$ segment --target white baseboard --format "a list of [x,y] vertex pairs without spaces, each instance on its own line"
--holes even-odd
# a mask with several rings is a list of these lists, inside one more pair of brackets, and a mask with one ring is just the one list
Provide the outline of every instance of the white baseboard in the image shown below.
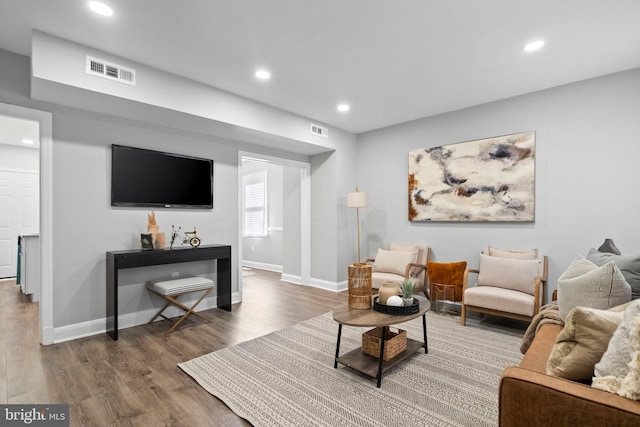
[[300,285],[302,281],[301,276],[283,273],[280,280],[286,282]]
[[[53,328],[52,335],[54,344],[100,334],[106,332],[106,318],[104,318]],[[130,327],[146,324],[157,312],[162,307],[158,306],[133,313],[129,313],[118,316],[118,329],[121,330]],[[200,303],[195,311],[199,312],[217,307],[217,297],[211,297],[204,300]],[[163,313],[169,317],[181,316],[185,312],[175,307],[170,307]],[[232,304],[240,302],[240,297],[238,293],[232,293]],[[197,298],[190,301],[185,299],[185,305],[190,306]],[[156,321],[165,319],[159,317]]]
[[281,273],[283,272],[283,266],[279,265],[264,263],[245,260],[242,260],[242,266],[250,267],[258,269],[276,272]]
[[337,282],[333,282],[325,280],[319,279],[311,278],[310,282],[310,286],[323,289],[328,290],[335,292],[340,292],[344,290],[348,289],[348,281]]

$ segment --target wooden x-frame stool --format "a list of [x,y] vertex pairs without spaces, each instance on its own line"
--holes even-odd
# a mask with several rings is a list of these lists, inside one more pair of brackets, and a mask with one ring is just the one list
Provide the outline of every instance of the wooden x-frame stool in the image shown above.
[[[151,282],[147,283],[147,289],[151,292],[163,298],[167,302],[148,323],[152,323],[159,316],[169,320],[171,319],[162,314],[170,305],[174,305],[185,311],[185,312],[173,325],[166,333],[167,335],[173,332],[188,316],[192,314],[201,318],[208,323],[210,320],[194,311],[200,302],[210,294],[214,286],[214,282],[210,279],[195,276],[184,278]],[[205,292],[190,308],[177,300],[178,297],[195,292]]]

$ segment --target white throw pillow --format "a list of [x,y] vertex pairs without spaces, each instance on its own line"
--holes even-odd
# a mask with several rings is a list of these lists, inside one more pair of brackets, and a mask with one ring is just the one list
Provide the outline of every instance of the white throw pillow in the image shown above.
[[595,388],[614,393],[633,400],[640,400],[640,300],[634,300],[624,312],[623,319],[613,335],[607,349],[602,358],[595,366],[595,375],[591,386]]
[[529,260],[515,259],[496,257],[480,254],[480,266],[476,286],[490,286],[520,291],[533,295],[535,291],[535,278],[543,275],[543,262],[541,259]]
[[407,264],[416,262],[417,252],[395,251],[389,251],[379,248],[373,266],[373,271],[378,272],[383,272],[392,273],[404,276],[406,271]]
[[620,271],[612,261],[600,267],[579,255],[558,279],[558,304],[560,317],[564,321],[571,310],[575,307],[580,306],[601,309],[608,309],[627,302],[631,300],[631,288]]

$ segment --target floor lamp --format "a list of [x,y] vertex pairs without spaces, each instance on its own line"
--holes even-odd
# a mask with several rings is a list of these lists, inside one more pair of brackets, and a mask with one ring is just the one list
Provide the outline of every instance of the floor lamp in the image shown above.
[[359,209],[368,207],[368,193],[362,192],[356,186],[356,191],[348,193],[347,204],[349,208],[355,208],[357,216],[358,252],[358,259],[357,263],[348,265],[348,279],[349,307],[359,309],[366,309],[371,308],[372,304],[371,287],[371,280],[372,266],[365,263],[361,263],[360,246],[360,228]]
[[356,187],[356,191],[348,193],[348,198],[347,203],[349,208],[355,208],[357,216],[357,233],[358,239],[357,243],[358,251],[358,259],[357,263],[360,264],[361,257],[360,254],[360,231],[359,208],[368,208],[368,193],[364,192],[360,192],[358,187]]

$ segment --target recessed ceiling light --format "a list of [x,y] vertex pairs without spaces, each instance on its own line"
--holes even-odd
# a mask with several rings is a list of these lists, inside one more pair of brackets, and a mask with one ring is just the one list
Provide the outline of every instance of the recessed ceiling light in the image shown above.
[[28,139],[22,139],[22,143],[26,144],[27,145],[32,145],[35,143],[32,140]]
[[96,13],[103,16],[112,16],[113,14],[113,10],[107,5],[101,2],[97,1],[90,1],[89,3],[89,7]]
[[340,112],[346,112],[350,110],[350,106],[347,104],[346,104],[342,103],[344,104],[340,104],[337,106],[337,110]]
[[272,74],[268,71],[264,69],[260,69],[255,72],[255,77],[261,80],[266,80],[270,79],[271,75]]
[[529,52],[537,50],[543,47],[545,43],[543,40],[537,40],[526,44],[523,48],[523,50]]

